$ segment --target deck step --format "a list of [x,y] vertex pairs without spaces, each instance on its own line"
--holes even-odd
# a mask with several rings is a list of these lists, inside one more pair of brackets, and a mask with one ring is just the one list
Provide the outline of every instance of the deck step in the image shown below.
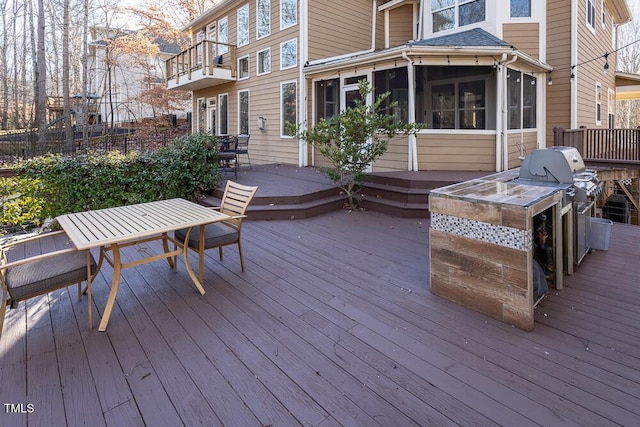
[[[293,219],[300,219],[307,218],[337,210],[343,207],[347,200],[345,194],[331,194],[333,195],[320,197],[313,199],[300,202],[284,202],[285,198],[279,202],[273,200],[273,198],[263,198],[255,197],[252,201],[247,210],[247,220],[270,220]],[[220,206],[221,199],[214,196],[207,196],[199,202],[206,206]]]
[[[250,171],[244,171],[238,176],[242,184],[260,186],[247,211],[249,220],[302,219],[341,209],[347,202],[347,196],[329,181],[316,171],[279,165],[272,167],[263,166]],[[382,172],[367,175],[361,191],[363,209],[386,213],[393,216],[409,218],[429,218],[429,192],[436,188],[477,177],[479,172],[436,172],[426,174],[422,172]],[[202,199],[202,205],[218,206],[223,194],[224,184]]]

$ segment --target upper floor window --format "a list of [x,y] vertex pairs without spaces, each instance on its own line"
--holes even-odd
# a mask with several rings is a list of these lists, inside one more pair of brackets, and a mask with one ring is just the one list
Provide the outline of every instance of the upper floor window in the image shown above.
[[259,39],[270,35],[271,22],[270,7],[270,0],[257,0],[257,38]]
[[595,30],[596,15],[595,0],[586,0],[586,22],[588,26],[594,30]]
[[237,14],[237,45],[238,47],[246,45],[249,43],[249,5],[247,4],[238,9]]
[[485,20],[485,0],[432,0],[431,4],[433,32],[437,32],[464,26]]
[[238,79],[238,80],[242,80],[248,78],[249,76],[249,56],[243,56],[238,59],[237,73]]
[[297,0],[280,0],[280,29],[284,29],[292,26],[297,23]]
[[531,0],[510,0],[510,15],[512,18],[517,17],[531,17]]
[[220,43],[218,46],[218,53],[221,54],[225,53],[229,51],[228,42],[229,42],[228,35],[228,18],[224,17],[218,21],[218,42]]
[[281,51],[281,64],[280,68],[283,69],[290,68],[296,66],[297,62],[297,39],[293,39],[288,41],[281,43],[280,47]]
[[604,0],[601,0],[600,4],[601,6],[601,23],[602,27],[605,27],[606,25],[606,20],[605,5]]
[[271,52],[270,48],[268,48],[257,52],[257,75],[267,74],[271,72]]

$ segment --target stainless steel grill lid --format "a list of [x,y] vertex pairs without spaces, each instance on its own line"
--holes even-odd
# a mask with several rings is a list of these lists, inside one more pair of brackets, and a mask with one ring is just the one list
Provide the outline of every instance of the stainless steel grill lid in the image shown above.
[[520,168],[519,178],[524,179],[570,184],[574,182],[574,175],[578,173],[582,173],[586,171],[584,162],[577,149],[570,147],[553,146],[546,149],[542,149],[536,150],[526,156]]

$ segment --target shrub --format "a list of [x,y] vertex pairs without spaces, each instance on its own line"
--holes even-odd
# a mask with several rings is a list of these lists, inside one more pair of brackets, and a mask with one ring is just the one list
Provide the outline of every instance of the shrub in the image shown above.
[[216,186],[220,177],[217,162],[215,138],[207,135],[193,134],[178,138],[175,144],[153,153],[132,152],[124,155],[116,151],[105,154],[91,154],[75,157],[67,157],[59,155],[46,155],[17,163],[13,167],[19,178],[10,178],[0,185],[0,197],[20,194],[16,198],[3,202],[2,225],[24,223],[23,227],[40,225],[45,218],[54,218],[62,214],[145,202],[178,197],[195,200],[206,190]]
[[44,217],[45,219],[44,210],[45,200],[28,195],[36,192],[36,189],[41,183],[37,181],[25,179],[21,177],[0,178],[0,204],[2,208],[0,212],[0,235],[27,230],[41,225]]
[[317,147],[320,153],[332,164],[332,168],[323,168],[324,173],[346,193],[350,209],[356,209],[356,197],[368,166],[386,152],[389,140],[399,134],[414,134],[424,126],[419,123],[402,123],[396,121],[394,115],[390,113],[397,103],[393,102],[385,109],[384,104],[391,93],[387,92],[378,96],[372,104],[368,105],[366,101],[367,96],[375,91],[368,81],[362,80],[358,83],[360,99],[355,99],[352,106],[348,106],[337,114],[327,119],[321,119],[311,128],[298,133],[297,137]]

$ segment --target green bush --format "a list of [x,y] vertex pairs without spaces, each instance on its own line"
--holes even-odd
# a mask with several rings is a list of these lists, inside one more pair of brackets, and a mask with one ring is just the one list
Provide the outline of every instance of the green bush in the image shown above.
[[41,225],[43,218],[45,218],[44,210],[45,201],[34,197],[28,194],[35,194],[41,184],[39,181],[26,179],[19,177],[11,177],[9,178],[0,178],[0,204],[2,208],[0,211],[0,235],[24,231]]
[[20,196],[4,202],[0,226],[24,224],[24,228],[40,225],[45,218],[54,218],[62,214],[179,197],[195,201],[204,191],[216,187],[220,177],[218,166],[216,146],[214,137],[200,134],[193,134],[178,138],[173,145],[152,153],[133,152],[125,155],[115,151],[105,154],[91,154],[75,157],[52,155],[38,157],[15,164],[13,168],[19,178],[10,178],[0,185],[0,200],[15,194]]

